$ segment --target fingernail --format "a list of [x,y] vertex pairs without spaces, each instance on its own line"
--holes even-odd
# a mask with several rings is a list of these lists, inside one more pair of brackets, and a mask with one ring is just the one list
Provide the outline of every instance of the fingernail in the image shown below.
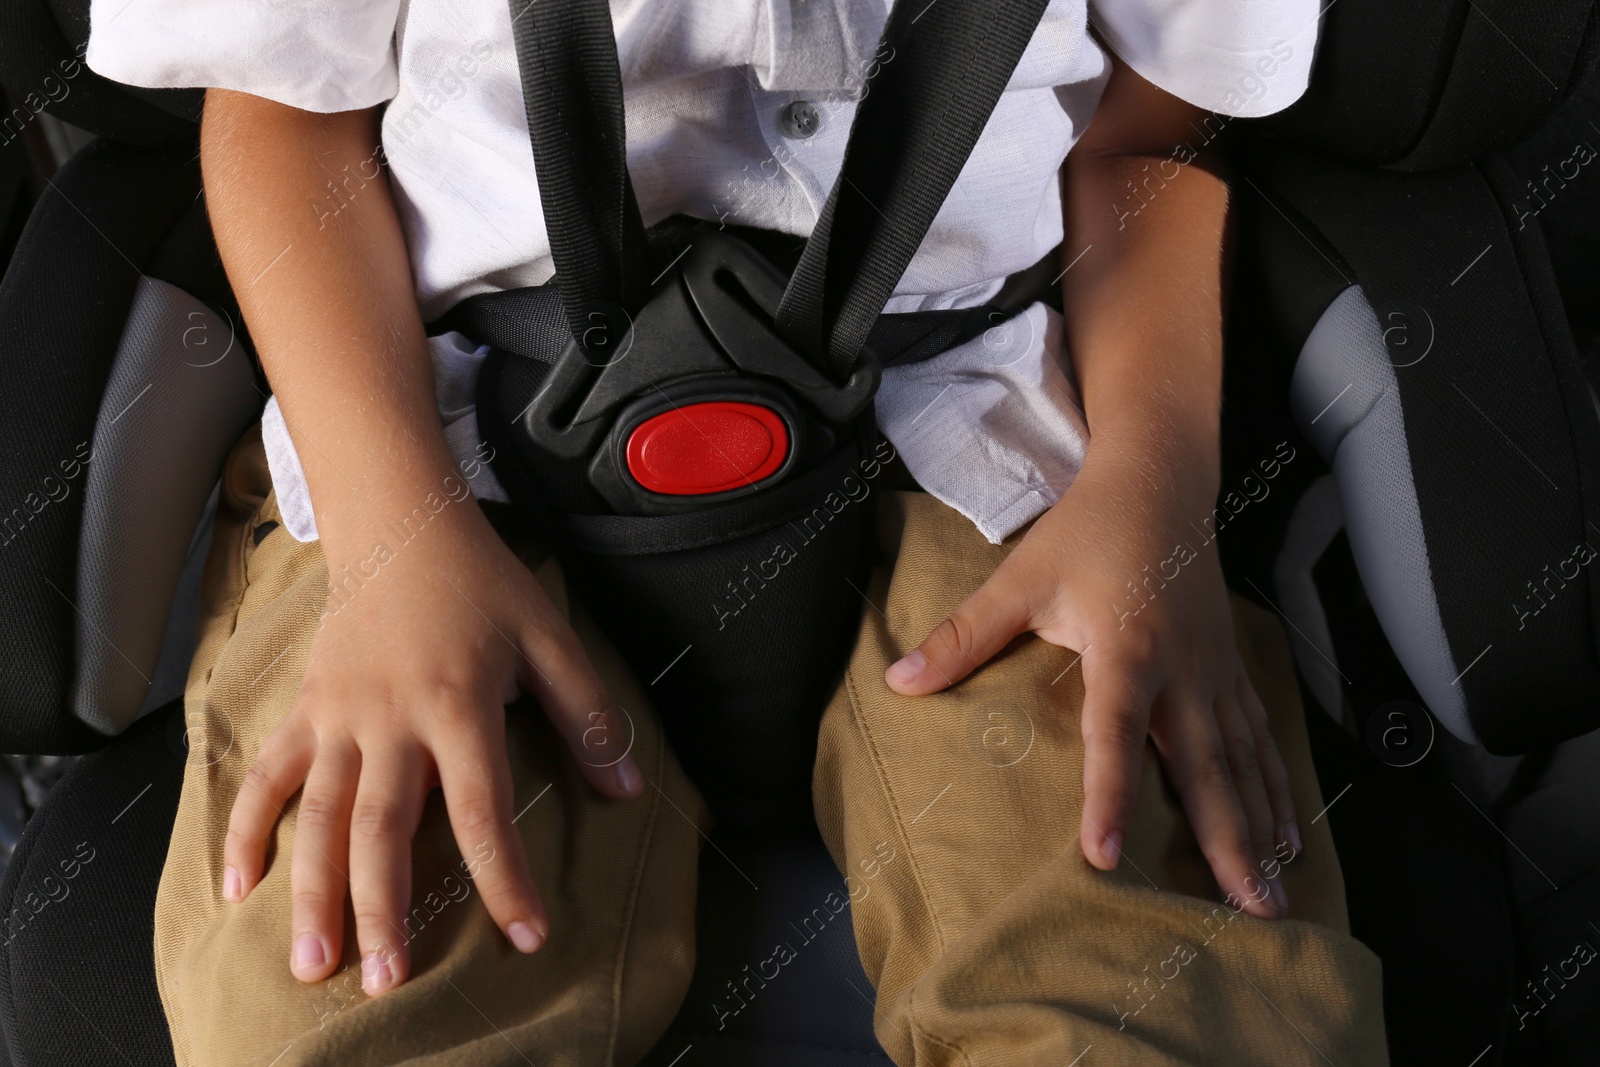
[[889,683],[904,685],[915,681],[922,673],[926,666],[925,656],[918,650],[914,650],[896,662],[888,668],[886,676]]
[[237,902],[241,900],[243,896],[242,880],[236,869],[228,865],[225,869],[223,888],[223,895],[226,901]]
[[366,957],[362,966],[362,980],[363,988],[369,995],[381,992],[392,984],[393,973],[386,950],[375,950]]
[[508,937],[516,948],[522,953],[531,953],[537,950],[544,941],[544,935],[528,923],[519,921],[511,924],[507,930]]
[[1104,836],[1102,847],[1102,856],[1112,867],[1119,862],[1124,840],[1124,833],[1120,830],[1114,830]]
[[298,971],[314,970],[323,966],[326,962],[327,957],[321,938],[312,934],[302,934],[295,940],[292,960],[293,968]]
[[1291,822],[1286,826],[1285,837],[1297,857],[1303,850],[1303,846],[1301,837],[1297,826],[1294,822]]
[[635,762],[630,757],[625,759],[614,769],[614,778],[617,786],[621,792],[630,796],[635,795],[642,790],[643,783],[642,776]]

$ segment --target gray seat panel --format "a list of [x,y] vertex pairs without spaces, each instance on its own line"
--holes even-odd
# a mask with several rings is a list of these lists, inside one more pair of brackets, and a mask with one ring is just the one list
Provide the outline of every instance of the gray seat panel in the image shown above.
[[1460,673],[1445,634],[1433,582],[1410,462],[1395,370],[1379,320],[1360,288],[1352,285],[1332,302],[1308,337],[1295,368],[1291,386],[1291,404],[1297,426],[1332,469],[1351,550],[1370,602],[1394,653],[1434,716],[1457,737],[1475,744],[1480,742],[1468,718],[1463,692],[1456,683]]
[[111,735],[126,729],[145,703],[160,657],[174,594],[226,453],[258,414],[264,398],[255,385],[252,368],[228,321],[195,298],[168,283],[146,277],[139,282],[97,420],[87,475],[75,605],[77,670],[72,697],[72,714],[95,729]]
[[1312,571],[1344,525],[1338,502],[1338,490],[1331,475],[1325,475],[1313,482],[1300,498],[1291,514],[1274,568],[1274,584],[1280,609],[1292,628],[1288,635],[1298,671],[1311,695],[1329,716],[1347,730],[1353,729],[1353,718],[1344,697],[1343,680],[1330,627]]

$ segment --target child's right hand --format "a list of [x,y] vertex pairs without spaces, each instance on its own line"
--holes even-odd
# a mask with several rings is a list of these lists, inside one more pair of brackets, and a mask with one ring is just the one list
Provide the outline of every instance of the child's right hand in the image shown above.
[[[617,762],[585,749],[585,736],[606,736],[616,711],[571,628],[526,568],[498,537],[473,501],[448,505],[371,576],[331,597],[295,703],[279,727],[267,738],[235,801],[225,845],[224,897],[242,901],[263,876],[265,848],[286,804],[302,787],[292,864],[292,971],[301,981],[321,981],[340,964],[347,881],[363,960],[363,989],[373,996],[402,983],[411,962],[402,924],[411,904],[411,845],[430,789],[442,786],[458,849],[478,867],[475,883],[494,921],[519,950],[532,953],[547,936],[548,924],[515,828],[512,814],[533,797],[514,797],[506,748],[505,707],[520,691],[536,695],[596,789],[610,798],[637,797],[644,781],[631,755]],[[331,576],[366,559],[326,547]]]

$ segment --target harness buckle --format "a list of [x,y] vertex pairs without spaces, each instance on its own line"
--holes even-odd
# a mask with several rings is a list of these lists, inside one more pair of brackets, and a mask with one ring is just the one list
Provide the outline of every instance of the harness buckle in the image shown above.
[[786,283],[783,274],[747,243],[730,234],[701,230],[656,282],[646,303],[634,317],[615,305],[597,304],[583,316],[592,326],[570,341],[516,423],[541,450],[567,461],[589,460],[587,477],[596,490],[622,514],[662,514],[696,509],[760,491],[823,458],[836,447],[839,431],[869,408],[881,377],[880,361],[865,349],[844,383],[834,382],[779,336],[773,324]]

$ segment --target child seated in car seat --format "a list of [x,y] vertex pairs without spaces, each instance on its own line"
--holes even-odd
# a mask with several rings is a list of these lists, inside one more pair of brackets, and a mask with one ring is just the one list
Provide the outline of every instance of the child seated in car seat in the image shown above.
[[[478,438],[470,397],[481,348],[422,328],[467,295],[546,282],[552,272],[511,37],[515,4],[368,1],[266,7],[247,0],[96,0],[87,62],[101,74],[136,86],[208,86],[200,155],[216,242],[274,392],[260,428],[229,457],[186,707],[191,729],[230,731],[226,755],[189,767],[155,921],[158,977],[179,1063],[637,1062],[677,1012],[692,969],[695,860],[706,811],[650,716],[646,694],[573,601],[544,547],[506,542],[467,496],[505,500]],[[1226,122],[1282,109],[1305,88],[1317,33],[1316,0],[1055,0],[887,311],[976,306],[1059,244],[1063,314],[1037,303],[1006,328],[921,363],[887,370],[876,402],[879,426],[923,491],[878,494],[886,551],[845,681],[824,717],[814,784],[818,823],[851,888],[852,921],[879,1007],[878,1037],[899,1064],[1096,1062],[1383,1063],[1377,960],[1349,936],[1327,824],[1300,829],[1295,812],[1320,807],[1287,658],[1270,616],[1229,596],[1204,527],[1217,495],[1226,183],[1208,143]],[[805,236],[831,187],[889,4],[613,0],[631,169],[646,224],[676,213]],[[631,737],[629,755],[607,766],[584,755],[594,735]],[[985,748],[992,724],[1027,735],[1016,760]],[[548,723],[506,712],[521,693],[537,698]]]

